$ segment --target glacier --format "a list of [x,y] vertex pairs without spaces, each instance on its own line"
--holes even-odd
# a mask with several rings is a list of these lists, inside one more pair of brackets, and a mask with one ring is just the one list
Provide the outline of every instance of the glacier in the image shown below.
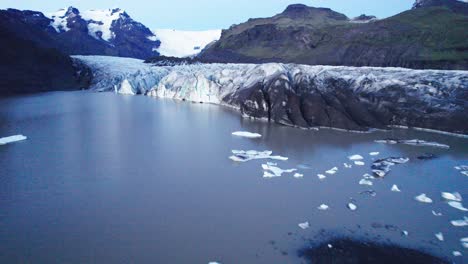
[[[395,68],[333,66],[314,66],[276,63],[254,64],[201,64],[166,66],[155,66],[136,59],[98,56],[72,56],[92,69],[94,77],[90,89],[94,91],[113,91],[118,92],[124,87],[126,94],[140,94],[155,97],[229,106],[240,111],[242,116],[267,120],[280,124],[304,128],[332,127],[345,130],[364,131],[374,128],[387,129],[396,126],[411,127],[442,131],[464,135],[468,134],[468,71],[418,70]],[[129,83],[123,85],[124,80]]]

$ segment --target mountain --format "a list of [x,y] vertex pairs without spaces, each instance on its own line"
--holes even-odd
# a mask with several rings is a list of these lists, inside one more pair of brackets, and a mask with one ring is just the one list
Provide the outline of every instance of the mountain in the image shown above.
[[[35,29],[26,22],[18,21],[15,16],[8,12],[0,12],[0,71],[2,75],[0,79],[0,95],[37,92],[59,90],[74,90],[87,88],[91,79],[91,73],[89,69],[77,61],[72,59],[58,50],[50,47],[49,43],[53,41],[47,33]],[[39,14],[32,12],[30,18],[39,21],[43,20]]]
[[209,44],[219,39],[221,35],[221,30],[193,31],[185,31],[169,29],[157,29],[153,31],[161,43],[160,47],[156,50],[163,56],[174,57],[190,57],[198,54],[202,50]]
[[384,67],[393,66],[413,68],[468,69],[468,26],[467,3],[455,0],[417,0],[413,9],[385,19],[363,16],[351,20],[344,15],[326,8],[316,8],[298,4],[288,6],[284,12],[269,18],[252,19],[223,31],[220,40],[206,48],[200,55],[200,59],[207,62],[247,62],[251,63],[268,62],[279,62],[318,65],[379,66]]
[[[8,14],[19,23],[20,22],[26,23],[31,29],[30,31],[41,32],[47,34],[49,40],[47,44],[50,48],[55,48],[67,54],[100,55],[107,55],[140,58],[146,58],[159,55],[156,50],[159,46],[160,42],[152,32],[142,24],[132,19],[125,11],[120,9],[92,10],[81,12],[72,6],[67,9],[62,9],[54,13],[44,15],[43,13],[32,11],[22,11],[13,9],[1,10],[0,12]],[[37,33],[25,34],[18,32],[20,36],[35,42],[43,43],[42,39],[36,37]],[[17,31],[15,28],[15,23],[11,23],[11,31]]]

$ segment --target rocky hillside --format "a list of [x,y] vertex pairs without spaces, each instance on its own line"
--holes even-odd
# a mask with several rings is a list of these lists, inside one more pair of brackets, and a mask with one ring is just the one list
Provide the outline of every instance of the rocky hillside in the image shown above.
[[200,55],[200,59],[210,62],[281,62],[320,65],[377,66],[382,67],[395,66],[413,68],[468,69],[468,4],[457,0],[417,0],[412,9],[389,18],[379,20],[374,17],[364,15],[354,19],[350,19],[344,15],[329,9],[309,7],[304,5],[291,5],[282,13],[269,18],[252,19],[223,31],[219,41],[205,49]]
[[[160,42],[152,32],[142,24],[133,20],[126,12],[120,9],[96,10],[92,10],[81,12],[72,6],[67,9],[62,9],[54,13],[44,15],[43,13],[32,11],[23,11],[12,9],[4,10],[0,10],[0,13],[10,18],[9,30],[15,33],[22,38],[57,49],[66,54],[100,55],[104,55],[141,58],[147,58],[159,55],[156,50],[159,46]],[[30,29],[27,33],[18,28],[21,23],[27,24]],[[48,40],[45,44],[41,38],[43,34],[47,35]]]
[[313,66],[275,63],[261,64],[204,64],[184,65],[168,67],[155,66],[136,59],[88,56],[76,57],[90,67],[95,75],[91,88],[96,91],[113,91],[126,94],[144,94],[157,97],[225,105],[239,109],[244,116],[263,119],[281,124],[305,128],[326,127],[364,131],[370,128],[386,128],[390,126],[406,126],[468,134],[468,110],[465,105],[468,100],[468,75],[466,71],[414,70],[395,68],[386,68],[334,66]]
[[[87,68],[72,59],[58,50],[50,47],[51,38],[45,33],[34,29],[27,23],[19,22],[4,12],[0,12],[0,70],[1,74],[0,83],[0,96],[12,94],[37,92],[59,90],[74,90],[88,87],[90,81],[91,73]],[[31,41],[32,37],[36,41]],[[15,25],[13,30],[12,23]],[[23,36],[29,36],[25,39]]]

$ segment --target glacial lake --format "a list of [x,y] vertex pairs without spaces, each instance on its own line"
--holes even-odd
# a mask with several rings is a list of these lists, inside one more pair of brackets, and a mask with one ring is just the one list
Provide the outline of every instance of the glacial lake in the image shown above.
[[[139,96],[124,96],[111,93],[80,92],[49,93],[0,99],[0,137],[21,134],[28,136],[27,140],[0,146],[0,263],[207,263],[211,261],[225,263],[303,263],[297,252],[304,247],[338,236],[395,244],[426,251],[459,263],[468,262],[468,250],[462,247],[460,239],[468,236],[467,227],[453,227],[449,221],[461,219],[468,214],[449,206],[441,198],[441,191],[460,192],[468,207],[468,178],[453,167],[468,164],[468,139],[404,129],[389,132],[355,133],[323,129],[319,131],[297,129],[242,118],[233,110],[213,105],[197,104]],[[275,178],[263,178],[262,164],[270,160],[255,160],[239,163],[227,158],[236,150],[272,150],[273,154],[288,157],[288,161],[274,161],[283,169],[295,168],[305,177],[296,179],[292,173]],[[393,166],[391,172],[383,179],[376,179],[373,186],[358,185],[363,174],[371,172],[372,159],[391,157],[410,157],[410,162]],[[451,145],[451,149],[402,145],[379,144],[373,140],[389,138],[420,139]],[[231,136],[235,131],[248,131],[263,134],[260,140]],[[365,166],[344,167],[343,163],[354,163],[347,158],[355,154],[363,155]],[[422,193],[433,199],[433,204],[419,203],[414,197]],[[316,176],[336,166],[339,170],[322,181]],[[439,157],[431,160],[420,160],[415,157],[430,152]],[[350,200],[357,206],[356,212],[346,208]],[[370,189],[376,192],[376,197],[359,193]],[[316,208],[326,203],[330,208],[324,212]],[[302,229],[297,225],[309,221],[309,229]],[[452,257],[453,250],[463,253],[463,257]],[[434,235],[443,232],[444,241],[439,241]],[[395,183],[402,192],[389,191]],[[369,152],[380,152],[379,156],[370,156]],[[432,210],[444,214],[434,217]],[[408,236],[401,235],[403,230],[408,231]]]

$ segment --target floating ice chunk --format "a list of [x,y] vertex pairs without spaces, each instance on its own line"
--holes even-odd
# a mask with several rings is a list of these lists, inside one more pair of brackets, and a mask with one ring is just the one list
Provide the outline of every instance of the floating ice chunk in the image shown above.
[[403,230],[402,233],[404,236],[408,236],[409,234],[409,232],[405,230]]
[[302,229],[306,229],[310,227],[310,226],[309,222],[305,222],[303,223],[299,223],[298,226]]
[[354,164],[358,166],[363,166],[366,164],[364,162],[360,161],[354,161]]
[[372,190],[368,190],[360,192],[360,194],[364,194],[369,195],[373,197],[377,196],[376,195],[376,192]]
[[442,233],[440,232],[435,234],[436,238],[440,241],[444,241],[444,237]]
[[468,248],[468,237],[466,237],[461,239],[460,240],[460,241],[462,245],[464,248]]
[[293,176],[296,178],[303,178],[304,175],[299,173],[295,173]]
[[26,140],[27,138],[26,136],[20,135],[16,135],[12,136],[0,138],[0,145],[3,145],[19,141]]
[[391,189],[392,192],[401,192],[401,191],[398,186],[394,184]]
[[443,144],[435,142],[430,142],[416,139],[408,140],[387,139],[384,140],[375,140],[376,143],[395,144],[403,144],[415,146],[433,147],[444,148],[450,148],[450,146]]
[[327,177],[325,175],[321,174],[317,174],[317,175],[319,179],[319,180],[323,180]]
[[376,156],[380,154],[380,152],[370,152],[369,155],[372,156]]
[[462,174],[466,176],[468,176],[468,171],[461,171],[461,175]]
[[326,245],[329,247],[327,248],[331,248],[330,249],[334,247],[330,244]]
[[222,263],[216,262],[210,262],[207,264],[220,264]]
[[235,131],[237,132],[233,132],[232,135],[240,137],[253,138],[261,138],[262,136],[261,134],[248,132],[244,131]]
[[363,178],[368,179],[375,179],[375,177],[367,173],[363,175]]
[[297,168],[302,169],[311,169],[311,167],[307,165],[303,164],[301,164],[297,166]]
[[432,214],[435,216],[442,216],[443,214],[439,212],[434,212],[436,211],[432,210]]
[[446,192],[442,192],[441,194],[442,198],[445,198],[443,199],[448,200],[460,202],[462,201],[462,199],[461,195],[457,192],[452,193]]
[[365,159],[360,155],[356,155],[358,154],[347,157],[351,160],[355,161],[356,160],[360,160]]
[[415,200],[420,202],[423,203],[432,203],[432,199],[428,197],[427,196],[427,195],[423,193],[423,194],[420,195],[415,197]]
[[262,167],[264,171],[264,178],[278,177],[282,176],[283,173],[291,173],[297,170],[295,169],[287,169],[285,170],[273,165],[266,164],[262,164]]
[[328,210],[329,208],[329,206],[325,204],[321,204],[318,208],[320,210]]
[[397,144],[398,142],[398,140],[390,139],[385,139],[383,140],[375,140],[374,142],[378,143],[387,144]]
[[352,165],[347,163],[345,163],[343,164],[345,168],[352,168]]
[[468,217],[464,217],[464,219],[458,220],[452,220],[451,223],[453,226],[459,227],[468,226]]
[[468,170],[468,165],[460,165],[458,166],[453,167],[457,170]]
[[347,207],[352,211],[353,211],[357,210],[357,206],[356,205],[352,203],[348,203]]
[[233,155],[229,157],[232,160],[238,162],[246,162],[251,160],[260,159],[268,159],[279,160],[284,161],[289,159],[287,157],[277,156],[272,156],[272,151],[260,151],[250,150],[246,151],[240,150],[232,150]]
[[374,161],[371,167],[374,174],[379,177],[385,177],[390,171],[390,167],[391,167],[397,164],[401,164],[405,163],[409,161],[409,158],[395,157],[388,157],[390,158],[380,159]]
[[463,206],[460,202],[454,201],[450,201],[449,200],[448,205],[459,210],[464,211],[468,211],[468,209]]
[[361,179],[359,182],[360,186],[361,185],[373,186],[373,182],[367,179]]
[[454,251],[452,252],[453,256],[458,257],[462,256],[462,253],[459,251]]
[[334,174],[339,170],[337,169],[339,168],[335,167],[331,169],[326,171],[325,173],[333,175]]

